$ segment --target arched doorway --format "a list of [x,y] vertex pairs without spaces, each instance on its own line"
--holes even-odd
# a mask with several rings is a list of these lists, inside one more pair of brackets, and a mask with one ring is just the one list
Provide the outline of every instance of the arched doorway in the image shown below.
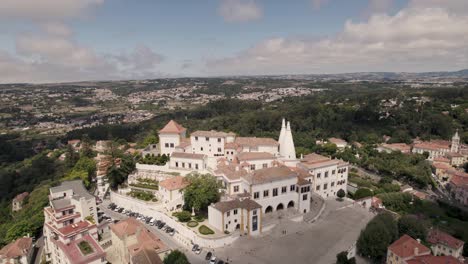
[[236,226],[236,230],[239,230],[240,228],[240,224],[237,224]]
[[287,206],[287,208],[293,208],[294,206],[294,201],[290,201]]
[[269,213],[273,212],[273,210],[272,206],[269,206],[265,209],[265,213]]
[[284,209],[284,205],[282,203],[278,204],[278,205],[276,209],[278,211],[279,210],[283,210]]

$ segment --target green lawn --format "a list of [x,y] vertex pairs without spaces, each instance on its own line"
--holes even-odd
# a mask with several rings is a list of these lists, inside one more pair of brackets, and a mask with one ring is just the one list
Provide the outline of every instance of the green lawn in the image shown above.
[[215,232],[206,226],[205,225],[201,225],[199,228],[199,232],[204,235],[208,235],[216,233]]

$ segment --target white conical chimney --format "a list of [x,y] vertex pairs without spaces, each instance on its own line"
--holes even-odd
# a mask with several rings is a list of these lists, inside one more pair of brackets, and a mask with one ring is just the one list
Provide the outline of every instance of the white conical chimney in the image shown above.
[[290,124],[290,122],[287,122],[286,130],[284,136],[282,143],[281,141],[280,150],[280,156],[285,159],[290,160],[295,160],[296,158],[295,148],[292,134]]
[[278,141],[280,148],[279,152],[280,151],[281,153],[281,146],[284,139],[284,138],[286,131],[286,127],[285,120],[283,117],[282,122],[282,124],[280,133]]

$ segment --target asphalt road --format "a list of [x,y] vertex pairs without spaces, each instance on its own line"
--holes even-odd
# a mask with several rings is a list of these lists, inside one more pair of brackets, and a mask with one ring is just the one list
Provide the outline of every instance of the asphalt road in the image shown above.
[[[205,254],[206,256],[207,251],[203,250],[201,254],[197,255],[188,248],[181,244],[171,236],[165,232],[153,226],[145,224],[146,228],[155,234],[172,250],[177,249],[185,253],[191,264],[197,264],[208,263],[204,260]],[[110,204],[110,200],[104,200],[99,206],[100,210],[113,219],[118,220],[123,220],[128,218],[128,216],[113,211],[106,208]]]

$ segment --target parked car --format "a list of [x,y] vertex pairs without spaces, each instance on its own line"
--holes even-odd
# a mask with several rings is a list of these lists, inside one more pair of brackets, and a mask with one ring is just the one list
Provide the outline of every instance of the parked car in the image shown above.
[[165,225],[165,224],[166,223],[162,222],[158,225],[158,229],[162,229]]
[[210,260],[213,254],[212,252],[207,252],[206,257],[205,255],[205,260]]
[[209,263],[212,264],[216,264],[216,259],[217,261],[216,256],[213,255],[211,258]]
[[222,260],[218,260],[217,264],[224,264],[224,261]]
[[175,230],[173,227],[169,233],[170,236],[174,236],[175,232]]
[[199,246],[195,251],[195,255],[196,253],[197,255],[201,254],[202,250],[201,246],[200,248]]
[[198,244],[194,244],[192,248],[192,251],[195,252],[199,247],[199,245]]

